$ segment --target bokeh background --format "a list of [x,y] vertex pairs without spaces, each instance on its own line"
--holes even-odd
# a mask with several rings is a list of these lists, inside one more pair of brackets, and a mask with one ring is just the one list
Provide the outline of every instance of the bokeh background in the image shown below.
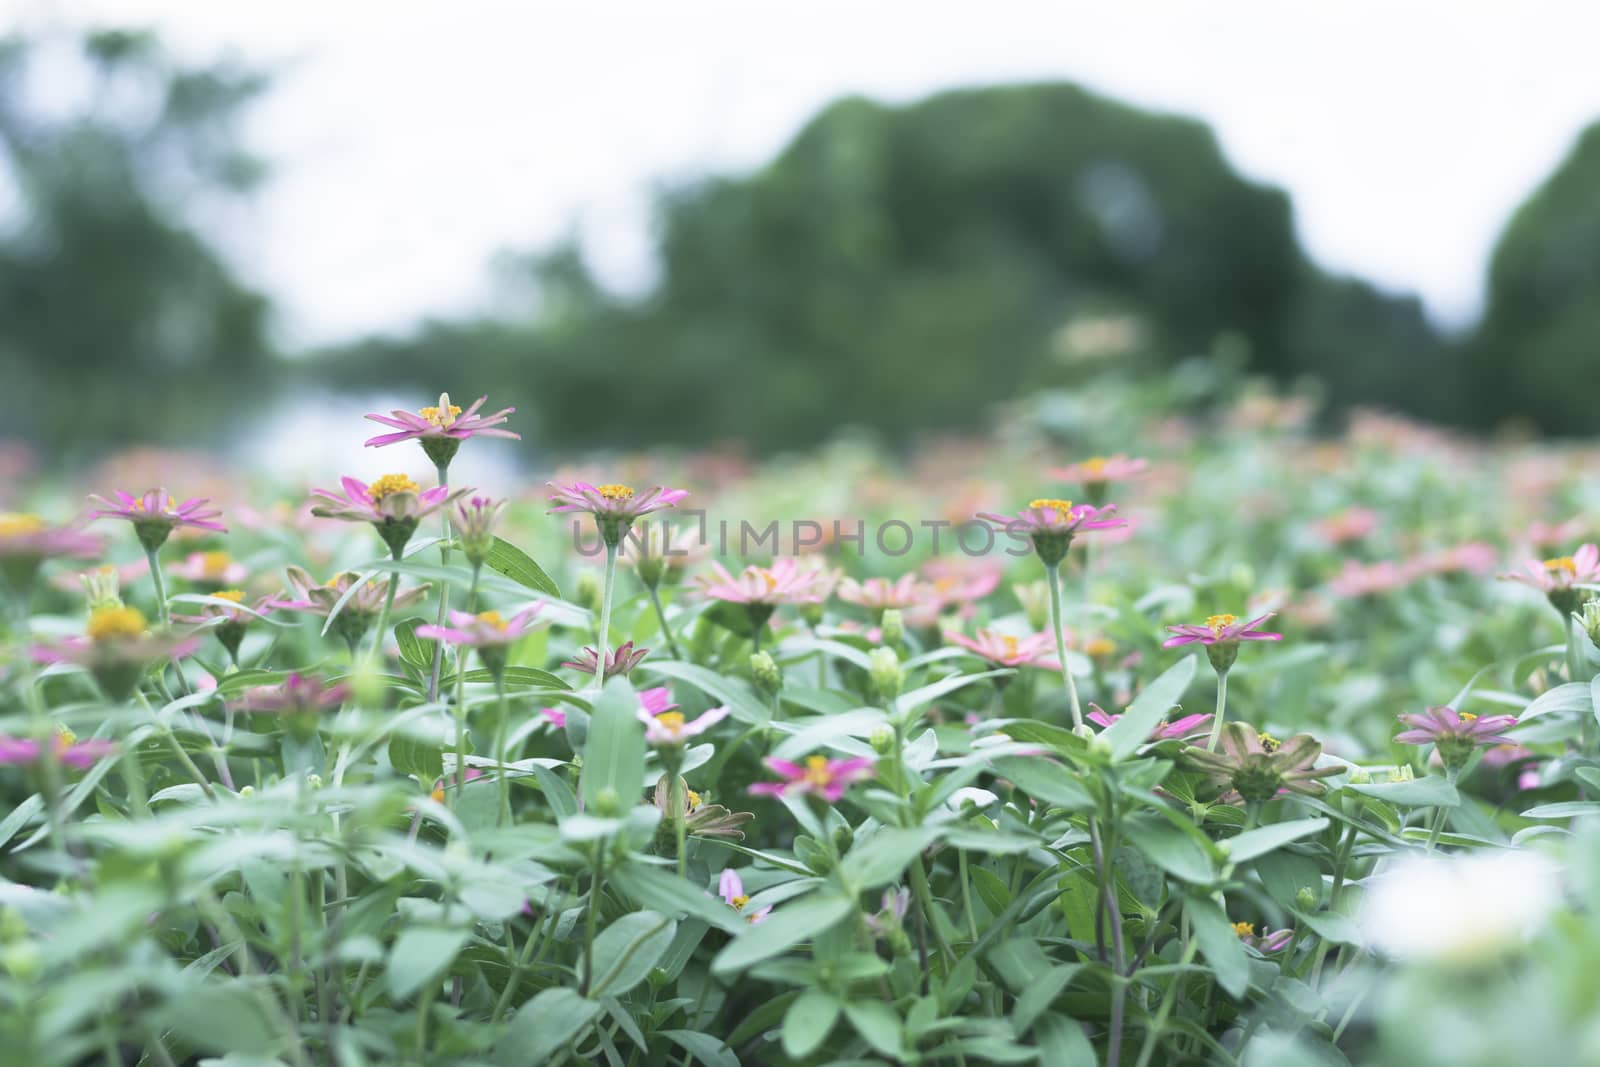
[[1478,435],[1588,436],[1600,383],[1600,83],[1592,64],[1600,9],[1574,3],[922,3],[198,4],[180,0],[109,0],[0,7],[0,379],[6,383],[5,458],[12,467],[75,468],[136,446],[203,448],[238,462],[307,470],[350,459],[350,409],[426,404],[440,390],[519,408],[518,466],[548,466],[595,450],[702,449],[758,458],[858,435],[896,453],[951,435],[993,432],[1021,410],[1067,437],[1101,390],[1148,387],[1172,409],[1207,410],[1254,380],[1308,398],[1329,426],[1359,407],[1395,411]]

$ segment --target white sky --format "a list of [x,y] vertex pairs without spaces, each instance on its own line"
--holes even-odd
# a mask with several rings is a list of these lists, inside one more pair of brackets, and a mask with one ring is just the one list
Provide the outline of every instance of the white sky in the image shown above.
[[255,113],[250,137],[277,167],[273,181],[224,238],[242,271],[280,300],[284,340],[292,344],[403,330],[420,317],[489,306],[488,258],[499,248],[543,245],[576,224],[596,265],[613,285],[638,286],[650,279],[647,197],[654,182],[750,168],[769,158],[817,108],[844,92],[903,102],[949,86],[1066,78],[1135,103],[1209,120],[1236,168],[1291,191],[1302,241],[1323,266],[1422,294],[1438,320],[1459,325],[1476,313],[1487,254],[1508,213],[1559,160],[1583,125],[1600,116],[1600,5],[1584,2],[1473,0],[1191,0],[1112,2],[990,0],[770,3],[763,0],[551,3],[474,0],[273,0],[0,0],[0,23],[39,26],[108,18],[154,26],[186,54],[205,56],[224,48],[281,70],[276,88]]

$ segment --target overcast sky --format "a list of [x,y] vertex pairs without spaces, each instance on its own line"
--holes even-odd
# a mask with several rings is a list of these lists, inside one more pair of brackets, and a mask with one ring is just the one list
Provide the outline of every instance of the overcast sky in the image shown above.
[[915,0],[547,3],[479,0],[274,0],[268,4],[203,0],[0,0],[5,22],[18,26],[117,20],[154,26],[186,54],[205,56],[227,49],[280,72],[274,91],[253,115],[251,140],[276,166],[274,179],[225,239],[241,270],[280,301],[283,338],[291,345],[403,329],[420,317],[483,307],[489,299],[487,261],[498,248],[540,246],[576,225],[595,264],[614,285],[640,287],[651,277],[646,206],[651,185],[704,173],[747,170],[770,157],[816,109],[845,92],[904,102],[952,86],[1039,79],[1069,79],[1132,102],[1207,119],[1238,169],[1291,191],[1302,241],[1324,267],[1422,294],[1439,322],[1467,323],[1478,308],[1486,256],[1503,221],[1600,111],[1600,4],[1571,2],[1188,0],[1099,3]]

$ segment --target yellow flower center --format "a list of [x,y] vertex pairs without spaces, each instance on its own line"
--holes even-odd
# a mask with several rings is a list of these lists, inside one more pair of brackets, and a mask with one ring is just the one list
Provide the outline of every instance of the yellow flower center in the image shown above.
[[58,727],[55,737],[57,752],[65,750],[77,742],[77,736],[71,729],[64,727]]
[[35,514],[23,513],[0,515],[0,537],[21,536],[38,532],[43,529],[45,525],[41,517]]
[[442,785],[437,785],[431,790],[430,797],[436,803],[443,803],[445,799],[445,791]]
[[674,711],[668,711],[655,716],[655,722],[673,736],[677,736],[685,726],[685,717],[682,713]]
[[686,790],[686,797],[688,805],[690,811],[694,811],[702,804],[703,800],[702,795],[693,790]]
[[1238,938],[1242,939],[1253,935],[1254,931],[1253,924],[1246,922],[1237,922],[1232,924],[1232,928]]
[[1099,637],[1090,640],[1085,646],[1085,651],[1090,657],[1095,658],[1107,657],[1115,652],[1116,646],[1110,639]]
[[1015,657],[1018,653],[1019,641],[1015,636],[1005,635],[1001,638],[1004,654],[1008,657]]
[[740,894],[733,897],[729,902],[731,906],[737,910],[741,910],[748,904],[750,897],[746,894]]
[[1576,576],[1577,568],[1574,558],[1570,556],[1565,556],[1543,560],[1543,565],[1546,570],[1553,572],[1562,571],[1571,576]]
[[1225,630],[1237,621],[1237,617],[1232,614],[1210,615],[1206,620],[1206,625],[1216,637],[1220,637]]
[[450,403],[448,393],[441,393],[437,406],[431,406],[420,408],[418,414],[436,428],[447,429],[452,426],[462,410],[459,406]]
[[421,489],[417,483],[404,474],[384,474],[369,485],[368,492],[372,501],[377,502],[397,493],[406,492],[420,495]]
[[137,609],[123,606],[99,608],[90,615],[87,627],[88,637],[97,640],[122,637],[135,638],[140,636],[146,631],[146,619]]
[[499,612],[491,610],[480,613],[476,616],[477,620],[503,633],[508,628],[509,624]]
[[1090,481],[1103,479],[1107,464],[1107,460],[1103,457],[1096,456],[1083,461],[1080,465]]
[[1278,751],[1281,746],[1281,741],[1267,733],[1263,732],[1258,734],[1258,739],[1264,750],[1269,753]]
[[1461,712],[1458,715],[1459,720],[1464,723],[1470,723],[1476,721],[1478,717],[1475,713]]
[[629,500],[635,495],[635,490],[631,487],[623,484],[609,483],[595,487],[598,493],[607,500],[617,502]]
[[227,569],[232,561],[228,553],[220,550],[211,550],[201,554],[202,571],[206,574],[211,575],[219,574]]
[[829,769],[827,757],[816,755],[807,758],[805,762],[806,767],[804,781],[813,786],[819,787],[825,787],[832,783],[832,773]]
[[243,591],[234,589],[217,591],[211,594],[214,598],[230,601],[236,603],[242,603],[245,595]]
[[1029,508],[1035,510],[1054,510],[1063,521],[1070,521],[1073,502],[1069,500],[1054,498],[1038,498],[1029,502]]
[[[143,512],[147,510],[144,501],[142,497],[135,500],[131,506],[131,510]],[[169,497],[164,506],[164,513],[172,513],[176,511],[176,503]]]

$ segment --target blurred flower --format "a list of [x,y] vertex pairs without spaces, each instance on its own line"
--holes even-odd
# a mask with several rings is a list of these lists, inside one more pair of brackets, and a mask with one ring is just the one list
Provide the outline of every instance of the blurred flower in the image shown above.
[[[742,913],[749,901],[749,896],[745,893],[741,878],[734,869],[724,869],[719,880],[719,893],[727,904]],[[765,920],[772,910],[770,906],[745,916],[752,925]]]
[[1025,583],[1013,583],[1010,588],[1022,609],[1030,627],[1036,631],[1041,630],[1049,624],[1049,585],[1043,579]]
[[82,573],[79,577],[90,613],[103,608],[119,608],[124,606],[120,596],[120,577],[116,568],[108,564],[87,572]]
[[664,580],[676,583],[687,569],[705,558],[711,550],[699,531],[691,527],[675,527],[665,522],[652,521],[635,528],[631,536],[623,540],[620,557],[623,563],[634,568],[640,579],[649,588],[655,588]]
[[540,708],[540,715],[556,729],[565,729],[567,719],[565,710],[552,707]]
[[447,467],[461,442],[475,436],[520,439],[520,434],[497,427],[516,409],[510,407],[489,415],[476,414],[486,400],[486,396],[480,397],[465,411],[451,403],[448,393],[441,393],[437,406],[422,407],[417,413],[395,408],[389,416],[373,413],[365,414],[366,419],[394,428],[397,432],[375,436],[365,442],[366,447],[381,447],[409,440],[417,440],[436,467]]
[[1247,641],[1281,641],[1282,634],[1254,629],[1260,624],[1274,616],[1269,612],[1247,621],[1241,621],[1232,614],[1210,615],[1202,625],[1184,624],[1166,627],[1174,636],[1163,642],[1162,648],[1171,648],[1196,643],[1204,645],[1214,669],[1221,673],[1226,672],[1235,661],[1240,643]]
[[475,566],[481,566],[492,550],[495,540],[494,529],[498,515],[505,502],[473,495],[470,500],[458,501],[456,509],[450,515],[451,524],[469,562]]
[[1063,468],[1052,469],[1048,473],[1052,479],[1082,485],[1089,499],[1096,504],[1102,502],[1111,483],[1131,480],[1145,473],[1149,466],[1148,461],[1142,458],[1131,458],[1121,453],[1108,457],[1095,456]]
[[1214,785],[1224,791],[1219,801],[1232,804],[1235,796],[1245,802],[1263,802],[1285,792],[1314,796],[1323,795],[1325,788],[1317,779],[1340,773],[1341,768],[1334,766],[1315,768],[1315,762],[1321,753],[1321,744],[1309,735],[1298,734],[1280,743],[1244,722],[1230,722],[1223,728],[1221,752],[1215,752],[1195,747],[1185,749],[1181,757],[1184,762],[1208,775]]
[[475,648],[485,668],[498,679],[503,675],[510,647],[531,630],[533,621],[543,605],[539,602],[507,619],[494,610],[476,614],[454,611],[449,612],[450,626],[427,624],[416,627],[415,633],[418,638],[442,641],[460,648]]
[[240,695],[237,705],[242,711],[287,716],[306,713],[319,713],[331,708],[336,708],[347,698],[350,687],[344,683],[329,684],[315,674],[303,675],[295,671],[280,685],[255,687],[246,690]]
[[558,505],[549,509],[549,513],[586,512],[593,515],[606,546],[617,547],[633,522],[644,515],[672,506],[688,496],[688,491],[655,486],[636,493],[632,487],[621,484],[593,485],[580,481],[564,486],[551,484],[550,500]]
[[1454,573],[1485,574],[1492,570],[1498,562],[1499,554],[1491,545],[1483,542],[1467,542],[1462,544],[1422,554],[1413,560],[1409,566],[1419,574],[1449,574]]
[[1232,924],[1235,933],[1244,944],[1263,954],[1275,953],[1286,947],[1293,940],[1293,932],[1290,928],[1269,932],[1263,926],[1261,935],[1255,934],[1255,927],[1246,921]]
[[182,562],[167,567],[167,572],[172,575],[196,583],[223,586],[233,586],[242,583],[248,576],[248,569],[224,551],[191,552]]
[[[684,789],[684,830],[689,836],[716,837],[743,840],[744,835],[740,827],[754,818],[754,813],[734,812],[719,804],[706,804],[694,790]],[[664,775],[658,780],[654,793],[654,805],[666,816],[670,817],[672,776]],[[665,818],[662,823],[669,824]]]
[[1363,564],[1354,560],[1345,560],[1338,575],[1328,581],[1327,589],[1337,597],[1348,599],[1385,594],[1405,586],[1411,582],[1415,576],[1413,571],[1407,566],[1390,561],[1382,561],[1369,564]]
[[765,782],[752,784],[748,789],[752,794],[778,796],[815,795],[830,803],[835,803],[841,798],[850,784],[873,777],[875,772],[873,760],[861,757],[834,761],[818,754],[807,758],[803,766],[782,759],[768,758],[763,761],[769,770],[783,778],[782,782]]
[[645,735],[647,743],[654,746],[679,747],[692,738],[698,736],[728,716],[729,710],[726,706],[709,709],[692,721],[676,710],[653,712],[642,706],[637,713],[639,719],[646,727]]
[[924,594],[918,603],[904,611],[905,622],[909,627],[922,628],[935,626],[941,613],[954,608],[965,618],[975,614],[977,603],[992,594],[1000,583],[1002,572],[993,562],[964,556],[929,560],[920,568],[927,582]]
[[1516,716],[1502,715],[1481,717],[1444,706],[1430,706],[1423,714],[1403,713],[1397,718],[1409,728],[1396,735],[1395,740],[1401,744],[1435,745],[1441,760],[1449,771],[1456,771],[1463,767],[1477,748],[1515,742],[1502,732],[1516,724]]
[[1026,666],[1046,668],[1059,671],[1061,667],[1054,654],[1054,635],[1040,633],[1019,637],[985,628],[977,631],[975,639],[956,632],[947,632],[943,635],[946,641],[964,648],[998,666],[1012,668]]
[[342,493],[321,489],[312,489],[312,497],[319,501],[311,509],[312,515],[322,518],[371,523],[397,559],[400,555],[420,521],[471,490],[451,490],[446,485],[424,490],[405,474],[385,474],[369,485],[351,477],[341,478]]
[[676,709],[679,705],[673,702],[670,689],[663,686],[644,689],[637,692],[642,712],[654,716]]
[[14,569],[27,568],[28,577],[42,560],[56,558],[92,559],[100,556],[105,544],[99,537],[70,527],[48,525],[38,514],[0,514],[0,558],[9,573]]
[[[1157,724],[1148,737],[1152,741],[1172,739],[1181,740],[1207,731],[1214,716],[1209,713],[1197,713],[1184,716],[1171,722],[1163,721]],[[1108,728],[1123,717],[1122,713],[1114,714],[1107,713],[1097,705],[1092,703],[1088,706],[1092,709],[1085,718],[1103,728]]]
[[1500,574],[1501,579],[1519,582],[1545,593],[1551,604],[1564,615],[1576,610],[1587,597],[1585,591],[1575,587],[1600,581],[1600,549],[1593,543],[1585,543],[1573,555],[1525,562],[1522,571]]
[[238,650],[250,621],[272,611],[271,599],[267,597],[258,598],[255,604],[247,608],[243,605],[244,593],[239,590],[218,590],[208,595],[215,601],[223,601],[227,603],[202,603],[199,614],[193,615],[171,614],[172,622],[201,626],[211,626],[213,633],[236,663]]
[[1548,548],[1570,543],[1577,540],[1590,530],[1590,521],[1581,516],[1553,524],[1536,521],[1530,524],[1523,532],[1520,538],[1521,542],[1533,548]]
[[99,738],[79,742],[70,731],[57,729],[50,745],[42,745],[37,740],[0,735],[0,765],[31,765],[37,763],[42,755],[48,753],[59,762],[80,770],[86,770],[99,760],[115,754],[117,750],[116,743]]
[[94,494],[88,498],[95,507],[89,513],[90,518],[122,518],[132,523],[142,546],[151,553],[160,547],[175,528],[186,527],[224,533],[227,528],[214,520],[221,514],[220,510],[206,508],[207,500],[195,497],[179,503],[163,489],[152,489],[137,497],[121,491],[114,491],[115,502]]
[[915,574],[907,574],[892,582],[886,578],[874,577],[861,581],[847,577],[839,582],[836,596],[841,600],[867,609],[879,615],[886,610],[912,607],[930,595],[930,587],[920,582]]
[[[443,803],[445,799],[445,792],[447,784],[454,784],[453,780],[449,782],[444,778],[438,778],[435,782],[430,792],[430,798],[436,803]],[[462,778],[463,785],[483,777],[484,772],[476,768],[465,768]]]
[[1065,557],[1073,537],[1079,533],[1111,529],[1125,525],[1125,521],[1114,517],[1116,505],[1100,507],[1088,504],[1074,505],[1072,501],[1052,498],[1039,498],[1031,501],[1027,507],[1014,515],[981,512],[975,517],[992,524],[1013,537],[1026,536],[1030,538],[1042,562],[1049,566],[1057,565]]
[[38,646],[33,651],[34,660],[44,663],[70,663],[87,669],[110,699],[125,700],[132,695],[146,669],[157,662],[189,655],[199,646],[199,640],[192,636],[177,636],[169,632],[151,633],[143,615],[132,607],[104,607],[90,614],[86,636]]
[[[620,674],[625,676],[638,666],[648,655],[651,650],[642,648],[635,649],[634,642],[628,641],[618,647],[608,655],[604,675],[606,679]],[[571,660],[565,661],[559,666],[573,669],[592,678],[598,668],[597,651],[593,648],[585,646],[581,655]]]
[[802,564],[794,557],[781,557],[768,568],[748,566],[735,578],[718,562],[712,562],[712,574],[698,576],[696,582],[703,596],[730,604],[743,605],[749,626],[758,633],[780,604],[818,603],[823,599],[820,591],[821,583],[826,580],[825,572]]
[[[325,584],[319,584],[301,567],[290,565],[285,569],[291,592],[267,601],[269,607],[326,618],[361,576],[350,571],[337,574]],[[330,629],[352,646],[359,642],[374,618],[380,613],[391,579],[375,578],[364,582],[347,601]],[[403,609],[424,600],[432,586],[425,583],[396,593],[393,609]]]
[[882,893],[880,910],[876,914],[863,917],[866,925],[876,937],[887,937],[900,930],[909,907],[910,893],[905,887],[886,888]]
[[1369,507],[1348,507],[1342,511],[1314,522],[1312,528],[1319,538],[1330,545],[1339,545],[1364,538],[1378,528],[1378,513]]
[[1526,850],[1493,847],[1458,855],[1405,855],[1367,880],[1359,922],[1367,944],[1388,956],[1444,964],[1471,965],[1485,962],[1519,945],[1540,928],[1562,901],[1559,867],[1546,856]]

